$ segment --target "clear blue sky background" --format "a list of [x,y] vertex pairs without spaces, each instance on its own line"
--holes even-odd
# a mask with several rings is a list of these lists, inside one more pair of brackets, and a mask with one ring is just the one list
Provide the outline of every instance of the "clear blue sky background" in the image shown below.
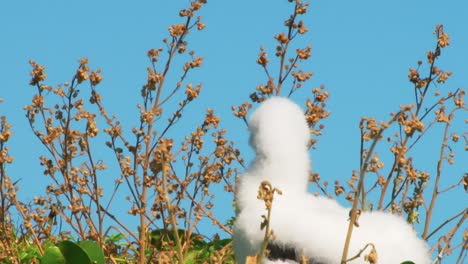
[[[436,24],[444,24],[453,44],[444,50],[438,67],[453,71],[453,76],[441,89],[467,88],[468,35],[466,30],[468,3],[464,1],[438,1],[434,0],[416,1],[325,1],[312,1],[309,13],[303,18],[310,31],[297,42],[298,47],[313,45],[312,58],[303,68],[315,73],[309,85],[292,97],[302,105],[311,88],[324,83],[330,93],[329,108],[333,115],[325,121],[326,128],[316,150],[312,152],[314,170],[331,182],[335,179],[346,179],[359,165],[359,133],[358,124],[360,116],[373,116],[386,120],[389,112],[398,110],[399,105],[413,102],[412,86],[407,77],[409,67],[416,67],[417,60],[425,60],[425,52],[433,48],[435,39],[432,33]],[[13,178],[22,178],[20,194],[28,200],[41,192],[40,186],[48,184],[40,168],[37,156],[44,151],[30,132],[22,107],[30,102],[33,90],[28,84],[30,67],[27,60],[32,59],[47,67],[48,84],[55,85],[70,80],[81,56],[89,58],[91,68],[103,68],[104,81],[99,86],[109,113],[116,113],[123,122],[129,122],[128,129],[134,124],[131,120],[138,116],[136,106],[141,87],[146,81],[147,50],[162,46],[161,39],[167,36],[167,26],[181,21],[177,15],[179,10],[187,5],[188,1],[54,1],[3,1],[0,5],[0,32],[2,41],[0,52],[0,97],[5,100],[0,106],[0,115],[7,115],[14,128],[14,135],[10,144],[16,162],[8,168]],[[222,125],[228,129],[230,137],[237,142],[246,160],[251,160],[253,152],[247,145],[248,135],[244,125],[231,114],[230,107],[245,101],[256,86],[266,80],[263,71],[255,62],[260,46],[265,46],[273,59],[275,41],[272,36],[283,30],[283,21],[289,16],[292,6],[286,1],[259,0],[215,1],[211,0],[200,12],[207,27],[203,32],[195,32],[189,37],[190,47],[205,59],[203,67],[192,72],[187,81],[203,84],[202,97],[190,107],[189,118],[182,125],[190,129],[200,121],[196,117],[203,115],[206,107],[213,108],[222,118]],[[439,137],[435,134],[422,143],[421,155],[416,162],[423,169],[434,172]],[[467,205],[465,196],[461,190],[454,196],[441,199],[434,225]],[[456,169],[448,170],[446,177],[458,177],[468,170],[466,153],[457,159]],[[223,219],[228,219],[232,214],[229,198],[215,211]],[[103,147],[102,158],[112,165],[111,153]],[[458,132],[467,131],[467,126],[461,122],[455,127]]]

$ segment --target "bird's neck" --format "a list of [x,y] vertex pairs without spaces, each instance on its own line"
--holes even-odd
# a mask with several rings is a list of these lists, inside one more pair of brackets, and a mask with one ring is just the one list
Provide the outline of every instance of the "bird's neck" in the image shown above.
[[264,175],[265,180],[269,180],[272,184],[285,185],[292,186],[299,189],[306,189],[307,187],[309,175],[311,168],[311,163],[307,152],[302,153],[296,153],[293,155],[288,155],[288,153],[284,153],[277,155],[264,156],[259,160],[257,162],[262,171],[261,175]]

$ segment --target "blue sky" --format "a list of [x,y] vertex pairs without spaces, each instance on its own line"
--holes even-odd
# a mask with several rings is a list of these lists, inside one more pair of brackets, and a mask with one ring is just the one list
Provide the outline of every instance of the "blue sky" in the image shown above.
[[[407,77],[409,67],[416,67],[417,60],[425,60],[425,52],[434,47],[434,25],[443,24],[453,43],[443,51],[439,67],[453,72],[453,76],[440,89],[467,88],[468,36],[466,32],[468,3],[464,1],[438,1],[434,0],[416,1],[322,1],[312,1],[308,14],[303,18],[310,32],[297,41],[298,47],[312,45],[312,58],[302,68],[315,72],[311,82],[301,91],[293,95],[293,99],[302,104],[312,88],[324,84],[331,95],[327,108],[333,113],[324,123],[326,127],[316,150],[312,152],[314,170],[331,182],[335,179],[346,179],[359,165],[359,133],[358,124],[360,116],[373,116],[383,120],[401,104],[411,103],[413,99],[412,86]],[[8,168],[12,177],[21,178],[21,195],[30,199],[38,190],[37,184],[47,184],[35,153],[45,153],[29,129],[22,107],[30,102],[33,90],[28,84],[30,67],[27,60],[32,59],[47,67],[48,83],[54,85],[70,80],[80,57],[88,57],[92,68],[103,68],[104,81],[98,88],[102,93],[109,112],[116,113],[123,122],[129,122],[138,115],[136,105],[141,87],[146,81],[147,50],[162,46],[161,39],[167,36],[167,26],[179,22],[178,12],[189,1],[82,1],[68,2],[56,1],[5,1],[0,4],[0,31],[2,38],[0,72],[1,79],[0,96],[4,101],[0,106],[0,115],[7,115],[13,126],[14,136],[10,143],[15,163]],[[260,46],[265,46],[273,59],[275,41],[273,36],[283,30],[283,22],[289,15],[292,6],[286,1],[256,0],[209,1],[200,13],[207,26],[204,31],[196,32],[189,37],[191,48],[204,58],[204,65],[190,74],[188,81],[203,84],[202,97],[191,106],[185,126],[189,128],[199,122],[193,118],[204,114],[205,108],[213,108],[222,118],[222,125],[228,129],[230,137],[237,142],[246,160],[250,160],[253,154],[247,143],[248,135],[244,125],[231,114],[230,106],[242,103],[255,88],[265,80],[264,72],[255,62]],[[461,190],[457,197],[441,198],[435,224],[467,205],[459,198],[464,196]],[[419,164],[434,171],[438,136],[430,138],[421,144]],[[466,153],[459,157],[454,171],[448,170],[456,177],[467,171]],[[229,218],[233,212],[225,208],[216,212],[223,218]],[[467,131],[467,126],[461,122],[455,127],[459,131]],[[103,160],[111,154],[102,152]]]

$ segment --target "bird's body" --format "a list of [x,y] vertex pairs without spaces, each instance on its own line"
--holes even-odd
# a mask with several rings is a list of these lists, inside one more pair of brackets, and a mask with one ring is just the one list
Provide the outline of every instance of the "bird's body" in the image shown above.
[[[234,228],[234,246],[237,262],[243,264],[247,256],[255,255],[259,252],[264,236],[264,230],[260,229],[261,218],[266,212],[264,201],[256,199],[261,181],[267,180],[274,187],[282,191],[282,195],[275,195],[271,212],[270,227],[276,237],[271,247],[293,255],[295,259],[278,257],[277,259],[266,258],[264,263],[297,263],[301,254],[310,257],[310,263],[332,264],[340,263],[348,225],[349,211],[333,200],[322,197],[317,197],[307,192],[307,184],[311,168],[308,149],[309,131],[303,112],[296,104],[285,98],[274,97],[262,103],[252,116],[249,123],[251,134],[250,143],[256,152],[256,157],[247,171],[239,178],[236,194],[236,207],[238,211]],[[363,212],[359,219],[360,227],[354,228],[349,255],[357,254],[367,243],[374,243],[378,254],[379,263],[386,264],[400,263],[407,260],[423,264],[431,262],[425,243],[417,237],[413,228],[398,216],[382,212]],[[351,263],[365,263],[362,257]]]

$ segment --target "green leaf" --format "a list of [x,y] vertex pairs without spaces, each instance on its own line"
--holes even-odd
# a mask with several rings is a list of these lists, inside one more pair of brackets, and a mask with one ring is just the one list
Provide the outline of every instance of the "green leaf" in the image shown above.
[[56,246],[50,246],[45,250],[44,254],[41,259],[41,264],[66,264],[65,259],[62,253],[58,247]]
[[70,241],[65,240],[58,243],[58,247],[62,253],[65,259],[66,263],[67,264],[92,264],[92,263],[89,257],[85,251],[79,246],[75,243]]
[[105,259],[104,254],[101,248],[95,241],[89,240],[84,240],[86,241],[82,241],[78,242],[78,246],[82,248],[86,253],[90,259],[93,264],[105,264]]
[[229,244],[232,240],[233,239],[217,239],[219,240],[215,240],[212,242],[216,249],[217,250],[219,250]]
[[122,234],[120,233],[116,233],[111,235],[110,235],[106,238],[106,242],[114,244],[125,238],[126,237]]
[[21,250],[19,254],[19,257],[22,263],[25,263],[32,262],[32,260],[37,258],[41,258],[39,251],[36,246],[29,246],[25,248],[21,248]]
[[[192,243],[193,246],[187,255],[186,262],[188,264],[192,264],[208,262],[210,257],[217,251],[222,249],[232,241],[232,239],[216,239],[210,242],[200,241],[197,240]],[[234,263],[233,261],[228,263]]]
[[[175,241],[175,238],[173,230],[169,229],[158,229],[150,231],[150,243],[154,246],[159,250],[166,250],[170,249],[168,248],[163,247],[165,241],[166,242],[171,242]],[[178,229],[177,232],[181,243],[184,244],[187,240],[186,234],[186,230],[182,229]],[[191,234],[190,239],[190,240],[192,244],[196,241],[204,240],[203,239],[203,237],[197,234]]]
[[405,261],[400,264],[416,264],[414,262],[410,261]]
[[187,254],[185,259],[186,263],[187,264],[193,264],[197,263],[198,256],[201,250],[199,249],[195,250],[190,250]]

